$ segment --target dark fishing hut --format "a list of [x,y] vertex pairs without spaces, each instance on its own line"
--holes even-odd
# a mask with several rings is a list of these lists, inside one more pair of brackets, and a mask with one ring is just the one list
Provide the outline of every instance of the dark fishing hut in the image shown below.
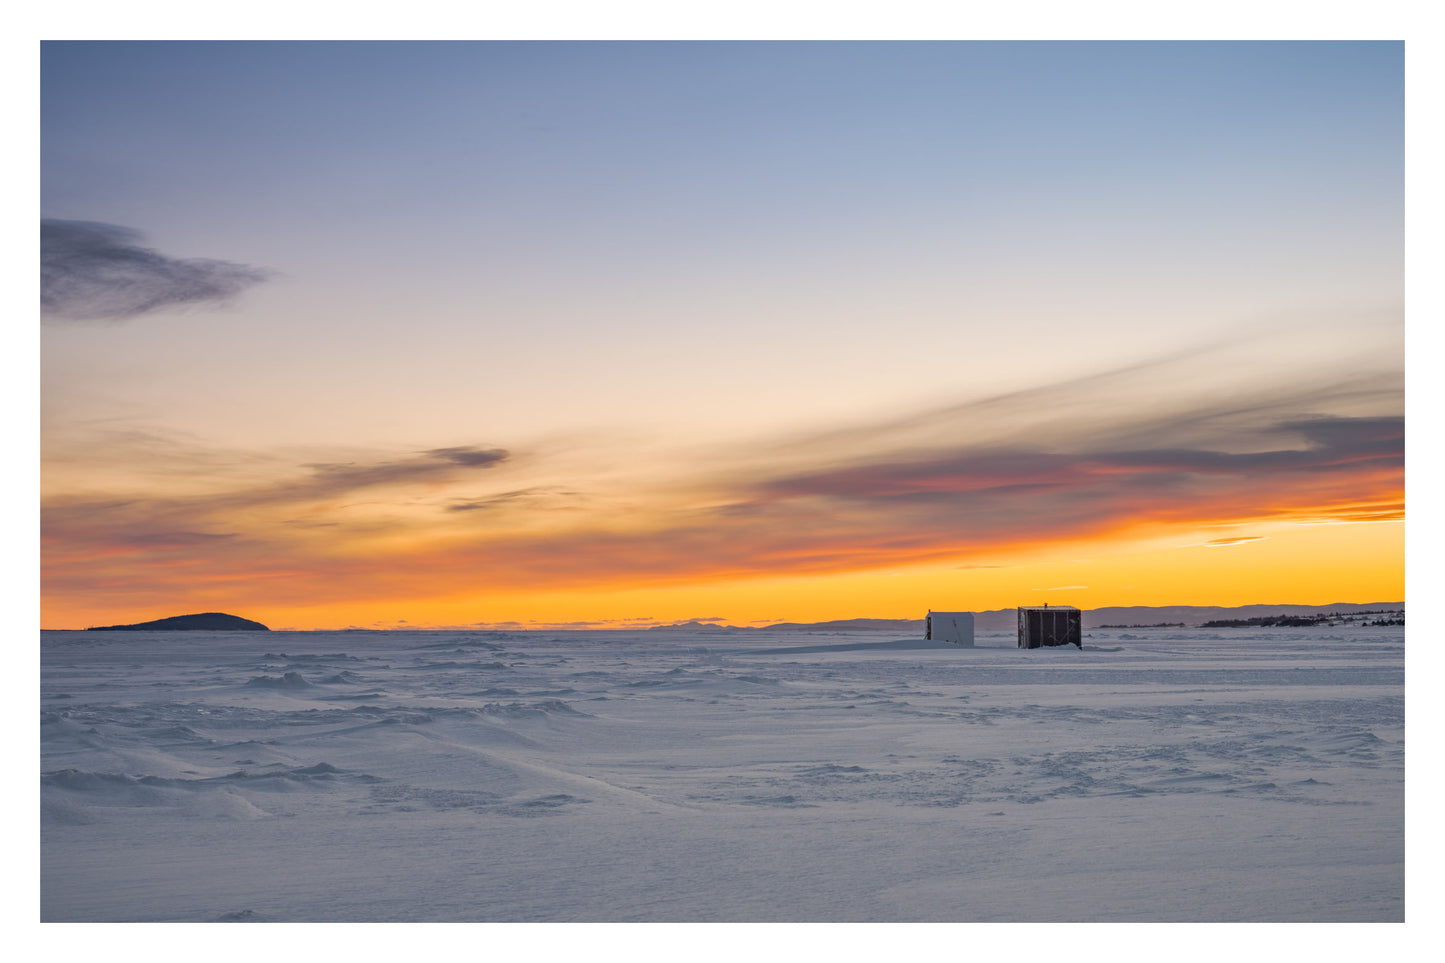
[[1032,648],[1073,644],[1082,649],[1082,611],[1070,606],[1043,606],[1035,607],[1018,607],[1018,648]]

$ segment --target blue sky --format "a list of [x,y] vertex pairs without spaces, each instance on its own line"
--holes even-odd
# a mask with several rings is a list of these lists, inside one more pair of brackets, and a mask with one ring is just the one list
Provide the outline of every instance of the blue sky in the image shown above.
[[[549,341],[578,339],[594,358],[608,333],[640,349],[646,364],[710,357],[777,375],[809,350],[846,367],[873,348],[891,375],[908,357],[860,331],[892,329],[889,342],[1002,352],[998,327],[1097,354],[1101,326],[1154,351],[1175,339],[1342,302],[1364,307],[1399,296],[1402,242],[1402,57],[1396,44],[49,44],[44,61],[44,215],[138,227],[155,246],[274,267],[298,309],[350,315],[319,321],[312,330],[366,336],[375,304],[402,302],[440,337],[516,339],[523,323]],[[746,337],[716,344],[717,312]],[[754,348],[769,338],[783,344],[776,369]]]

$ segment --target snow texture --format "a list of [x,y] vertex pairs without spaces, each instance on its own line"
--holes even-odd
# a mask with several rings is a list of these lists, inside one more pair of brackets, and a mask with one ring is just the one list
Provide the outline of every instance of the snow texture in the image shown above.
[[1399,921],[1404,917],[1404,637],[1399,627],[1315,629],[1090,631],[1083,648],[1017,650],[1013,632],[980,632],[974,649],[861,631],[574,633],[419,632],[41,633],[41,918],[45,921]]

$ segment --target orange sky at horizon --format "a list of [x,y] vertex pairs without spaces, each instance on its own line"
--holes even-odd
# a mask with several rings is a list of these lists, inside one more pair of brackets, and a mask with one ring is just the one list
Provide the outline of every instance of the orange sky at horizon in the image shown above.
[[[737,625],[824,621],[845,618],[920,618],[928,609],[979,611],[1050,602],[1088,609],[1112,606],[1306,604],[1401,602],[1405,596],[1403,520],[1390,522],[1280,524],[1253,529],[1271,532],[1228,545],[1195,544],[1148,548],[1102,539],[1055,547],[1084,557],[979,567],[944,563],[818,575],[734,577],[689,584],[522,590],[493,593],[471,591],[428,599],[379,597],[318,602],[267,603],[264,591],[227,586],[214,591],[199,583],[181,605],[159,598],[130,606],[80,606],[41,615],[43,629],[69,629],[144,621],[197,611],[227,611],[280,628],[296,630],[470,628],[631,628],[698,620]],[[1342,568],[1336,559],[1347,552],[1352,564]]]
[[[148,620],[189,611],[221,611],[297,629],[527,625],[629,626],[704,619],[741,624],[861,617],[908,618],[927,610],[1005,608],[1044,599],[1078,606],[1367,602],[1404,600],[1403,422],[1398,417],[1367,414],[1354,383],[1351,415],[1308,418],[1293,414],[1288,390],[1266,404],[1218,405],[1203,397],[1112,421],[1086,417],[1075,435],[1055,426],[1076,450],[1031,447],[1032,424],[1003,444],[999,424],[1033,409],[1036,391],[949,409],[925,448],[916,429],[901,450],[882,441],[900,432],[886,421],[841,448],[830,442],[813,452],[798,438],[780,455],[723,455],[706,464],[655,466],[597,487],[537,483],[552,476],[546,457],[462,446],[362,462],[322,462],[271,473],[207,474],[237,456],[172,445],[162,465],[173,486],[148,489],[143,473],[101,495],[52,495],[45,518],[44,628],[73,628]],[[993,420],[986,445],[947,443],[983,409]],[[140,462],[126,442],[111,456],[132,472]],[[1197,447],[1179,448],[1140,440],[1184,438],[1186,425]],[[92,445],[84,468],[91,479],[105,446]],[[52,479],[76,478],[73,468],[56,467]],[[1388,380],[1373,395],[1389,409]]]

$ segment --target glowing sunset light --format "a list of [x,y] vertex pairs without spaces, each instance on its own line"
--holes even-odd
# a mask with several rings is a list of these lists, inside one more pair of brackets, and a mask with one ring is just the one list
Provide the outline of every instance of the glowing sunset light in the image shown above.
[[44,44],[42,626],[57,630],[219,610],[290,628],[591,625],[628,628],[698,618],[741,625],[1005,608],[1051,593],[1076,606],[1400,601],[1404,598],[1403,53],[1399,43],[156,44]]

